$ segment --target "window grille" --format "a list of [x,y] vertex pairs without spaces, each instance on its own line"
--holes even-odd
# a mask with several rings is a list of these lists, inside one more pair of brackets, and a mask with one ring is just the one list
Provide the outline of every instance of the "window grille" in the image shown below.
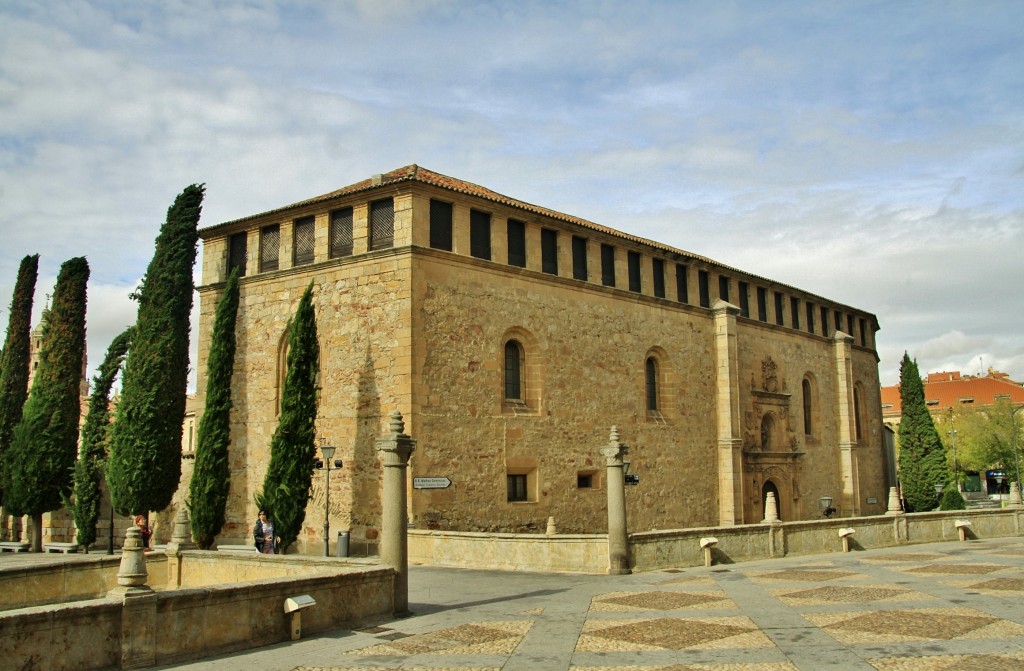
[[790,312],[792,321],[791,328],[799,330],[800,328],[799,299],[795,297],[790,297]]
[[470,252],[473,257],[487,260],[491,260],[491,216],[487,213],[475,210],[471,210],[470,223]]
[[807,302],[809,303],[805,303],[807,322],[807,326],[808,332],[812,334],[815,333],[814,312],[814,304]]
[[393,200],[389,198],[372,202],[370,206],[370,222],[371,234],[370,249],[375,250],[393,247],[394,221],[394,211]]
[[602,285],[606,286],[615,287],[615,250],[613,246],[605,244],[601,244]]
[[238,270],[238,276],[241,277],[245,276],[247,257],[247,232],[241,232],[231,235],[229,241],[229,245],[228,266],[227,270],[228,276],[236,267]]
[[587,239],[573,235],[572,240],[573,268],[573,278],[578,280],[587,281],[588,277],[587,250]]
[[312,263],[314,259],[315,229],[315,221],[313,216],[309,216],[295,221],[293,225],[293,247],[294,265],[300,265]]
[[336,258],[353,255],[353,210],[351,206],[331,212],[330,237],[330,258]]
[[452,204],[431,199],[430,204],[430,248],[452,251]]
[[507,227],[508,264],[512,266],[521,267],[526,267],[526,250],[525,223],[514,219],[508,219]]
[[642,291],[641,282],[640,253],[630,251],[627,254],[627,265],[629,289],[630,291],[638,293]]
[[518,400],[523,402],[522,387],[522,350],[520,344],[514,340],[509,340],[504,347],[505,372],[504,389],[504,397],[506,401]]
[[646,397],[646,403],[648,412],[655,412],[659,410],[658,401],[657,365],[653,357],[648,357],[645,363]]
[[744,317],[750,317],[749,300],[749,289],[748,284],[744,282],[740,282],[738,286],[740,314]]
[[261,231],[260,256],[260,268],[261,272],[277,270],[279,266],[279,258],[280,230],[278,225],[264,227]]
[[757,294],[758,316],[759,321],[763,322],[767,322],[767,290],[763,287],[757,287]]
[[822,331],[822,335],[829,336],[829,311],[826,307],[822,306],[820,309],[820,314]]
[[542,258],[542,272],[549,274],[558,275],[558,269],[557,232],[552,229],[541,229],[541,236]]
[[665,278],[664,261],[661,259],[652,259],[652,270],[653,290],[655,297],[661,298],[665,298]]
[[784,296],[779,292],[774,292],[775,310],[775,322],[777,325],[784,326]]
[[507,502],[523,502],[528,500],[527,481],[527,474],[507,474]]
[[810,381],[806,379],[802,381],[804,434],[810,436],[812,433],[812,391]]

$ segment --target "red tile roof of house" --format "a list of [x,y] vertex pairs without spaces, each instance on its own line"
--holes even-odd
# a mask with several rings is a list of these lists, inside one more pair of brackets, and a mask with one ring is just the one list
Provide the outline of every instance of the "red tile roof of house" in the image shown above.
[[[924,393],[929,410],[933,413],[967,403],[976,406],[994,405],[999,397],[1006,397],[1013,405],[1024,404],[1024,386],[1010,379],[1007,374],[990,370],[986,376],[961,376],[960,371],[932,373],[924,380]],[[901,411],[900,389],[899,384],[881,388],[881,399],[884,416],[900,415]]]

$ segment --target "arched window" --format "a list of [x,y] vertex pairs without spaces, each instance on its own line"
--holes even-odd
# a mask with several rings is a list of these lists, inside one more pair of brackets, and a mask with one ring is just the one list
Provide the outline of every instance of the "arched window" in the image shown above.
[[655,412],[659,411],[658,394],[658,376],[657,363],[653,357],[647,357],[645,364],[646,407],[648,411]]
[[804,433],[809,436],[812,435],[812,413],[813,409],[812,398],[812,388],[810,380],[806,378],[802,381],[803,409]]
[[854,389],[854,412],[855,434],[856,440],[859,442],[862,436],[861,415],[860,390],[856,386]]
[[505,400],[523,401],[523,353],[522,345],[517,340],[508,340],[504,347],[504,396]]

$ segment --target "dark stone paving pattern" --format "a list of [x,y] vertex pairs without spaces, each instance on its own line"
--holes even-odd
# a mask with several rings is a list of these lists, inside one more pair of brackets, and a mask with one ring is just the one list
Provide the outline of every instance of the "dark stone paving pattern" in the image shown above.
[[253,667],[266,671],[322,671],[346,669],[430,669],[454,671],[817,671],[934,671],[947,670],[1024,671],[1024,539],[1012,538],[885,549],[620,576],[589,576],[483,572],[413,567],[410,578],[412,617],[353,632],[341,632],[175,668],[209,671]]

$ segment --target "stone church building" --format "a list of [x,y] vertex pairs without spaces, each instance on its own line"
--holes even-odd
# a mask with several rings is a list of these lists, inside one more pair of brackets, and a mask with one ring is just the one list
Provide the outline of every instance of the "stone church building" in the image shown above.
[[[640,481],[627,489],[629,531],[759,523],[766,493],[775,492],[782,520],[820,518],[819,498],[832,496],[841,516],[882,514],[886,492],[874,314],[671,247],[496,193],[487,188],[410,165],[301,202],[204,229],[198,365],[201,409],[214,311],[231,267],[242,269],[231,442],[232,488],[223,542],[247,537],[256,512],[254,498],[266,472],[284,376],[288,322],[304,289],[313,282],[321,351],[319,436],[337,448],[344,467],[331,473],[330,528],[351,530],[353,542],[374,538],[380,523],[381,468],[374,444],[392,410],[400,410],[417,447],[411,461],[410,518],[418,528],[476,531],[543,531],[550,515],[562,533],[597,533],[606,529],[604,467],[599,452],[614,424],[629,447],[629,473]],[[315,552],[323,544],[324,482],[318,471],[298,551]]]

